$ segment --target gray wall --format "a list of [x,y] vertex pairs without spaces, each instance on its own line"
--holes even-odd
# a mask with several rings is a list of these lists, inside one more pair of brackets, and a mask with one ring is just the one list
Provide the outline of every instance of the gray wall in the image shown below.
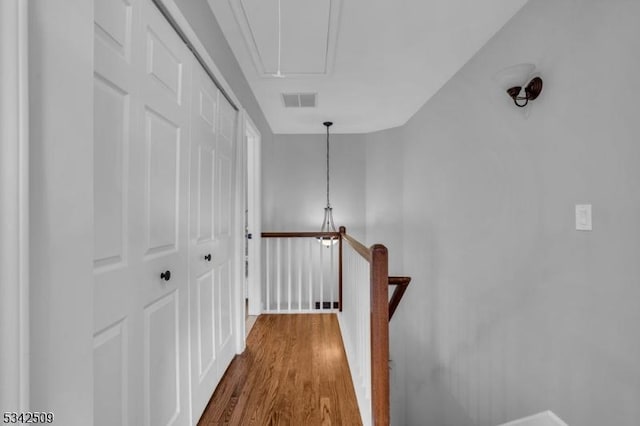
[[[263,192],[262,227],[263,231],[315,231],[321,228],[326,200],[326,136],[321,134],[314,135],[275,135],[271,144],[263,144],[262,158]],[[337,135],[331,135],[330,144],[330,193],[336,227],[346,226],[349,233],[364,240],[365,220],[365,137],[361,135]]]
[[[550,408],[572,426],[637,425],[640,418],[640,261],[640,190],[639,107],[634,95],[640,92],[640,3],[632,1],[537,0],[528,3],[459,73],[402,128],[403,212],[394,216],[403,229],[403,274],[413,275],[413,283],[393,321],[406,330],[400,343],[404,352],[405,424],[441,426],[494,425]],[[543,95],[530,106],[528,118],[493,82],[492,77],[500,68],[522,62],[537,63],[545,83]],[[574,206],[583,203],[593,203],[593,232],[575,231]],[[368,156],[367,171],[384,167],[398,142],[391,141]],[[388,218],[367,215],[367,236]],[[367,187],[367,205],[383,202],[376,187]]]
[[[366,246],[381,242],[387,247],[389,258],[389,275],[404,275],[403,262],[402,210],[403,206],[403,128],[393,128],[366,135],[366,181],[365,185],[366,207]],[[406,338],[404,325],[396,320],[397,312],[390,323],[390,349],[391,417],[393,425],[406,425],[406,414],[405,367],[406,363],[405,342]]]
[[403,183],[403,129],[398,127],[365,135],[366,145],[366,181],[365,185],[367,245],[382,243],[389,249],[389,270],[391,275],[401,275],[403,267],[402,260],[402,217],[403,195],[402,187]]

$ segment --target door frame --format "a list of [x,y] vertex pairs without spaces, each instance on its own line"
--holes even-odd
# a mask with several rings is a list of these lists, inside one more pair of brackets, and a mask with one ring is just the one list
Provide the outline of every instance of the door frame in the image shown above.
[[253,234],[248,246],[248,298],[249,302],[248,311],[249,315],[259,315],[262,311],[261,284],[261,135],[258,129],[249,116],[245,115],[246,154],[246,176],[247,206],[248,216],[247,220],[249,233]]
[[0,338],[3,348],[0,355],[0,372],[6,392],[0,393],[0,405],[6,411],[26,412],[29,408],[29,260],[29,123],[28,82],[28,0],[3,0],[0,4],[0,67],[2,78],[0,82],[0,132],[2,136],[0,140],[0,230]]

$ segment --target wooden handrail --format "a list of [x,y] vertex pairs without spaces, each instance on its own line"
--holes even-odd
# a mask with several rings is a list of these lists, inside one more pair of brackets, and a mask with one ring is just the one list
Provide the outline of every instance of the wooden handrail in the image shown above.
[[340,238],[340,232],[317,232],[262,232],[261,234],[262,238],[306,238],[310,237],[321,238]]
[[390,321],[400,302],[408,286],[411,281],[411,277],[401,276],[389,276],[388,279],[388,285],[396,285],[396,287],[389,302],[389,321]]
[[411,281],[411,277],[405,276],[389,276],[388,279],[388,284],[391,285],[396,285],[407,286]]
[[[370,249],[365,246],[354,238],[346,233],[346,228],[345,232],[340,234],[342,238],[348,242],[354,249],[357,252],[371,264],[372,260]],[[339,229],[344,229],[344,226]]]

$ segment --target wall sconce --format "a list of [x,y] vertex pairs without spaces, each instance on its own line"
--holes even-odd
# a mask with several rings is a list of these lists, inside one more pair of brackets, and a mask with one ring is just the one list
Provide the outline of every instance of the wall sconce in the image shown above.
[[513,100],[516,106],[523,108],[531,101],[536,99],[541,93],[543,85],[542,79],[538,76],[533,77],[535,70],[535,65],[526,63],[512,66],[504,69],[495,74],[494,78]]

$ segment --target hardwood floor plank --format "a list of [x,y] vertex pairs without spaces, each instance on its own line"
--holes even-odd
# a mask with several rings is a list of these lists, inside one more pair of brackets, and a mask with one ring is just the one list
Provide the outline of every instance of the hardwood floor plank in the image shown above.
[[288,314],[284,315],[262,315],[258,317],[247,339],[247,347],[244,353],[235,357],[214,393],[197,426],[237,425],[273,426],[328,425],[362,425],[361,420],[337,320],[335,314]]

